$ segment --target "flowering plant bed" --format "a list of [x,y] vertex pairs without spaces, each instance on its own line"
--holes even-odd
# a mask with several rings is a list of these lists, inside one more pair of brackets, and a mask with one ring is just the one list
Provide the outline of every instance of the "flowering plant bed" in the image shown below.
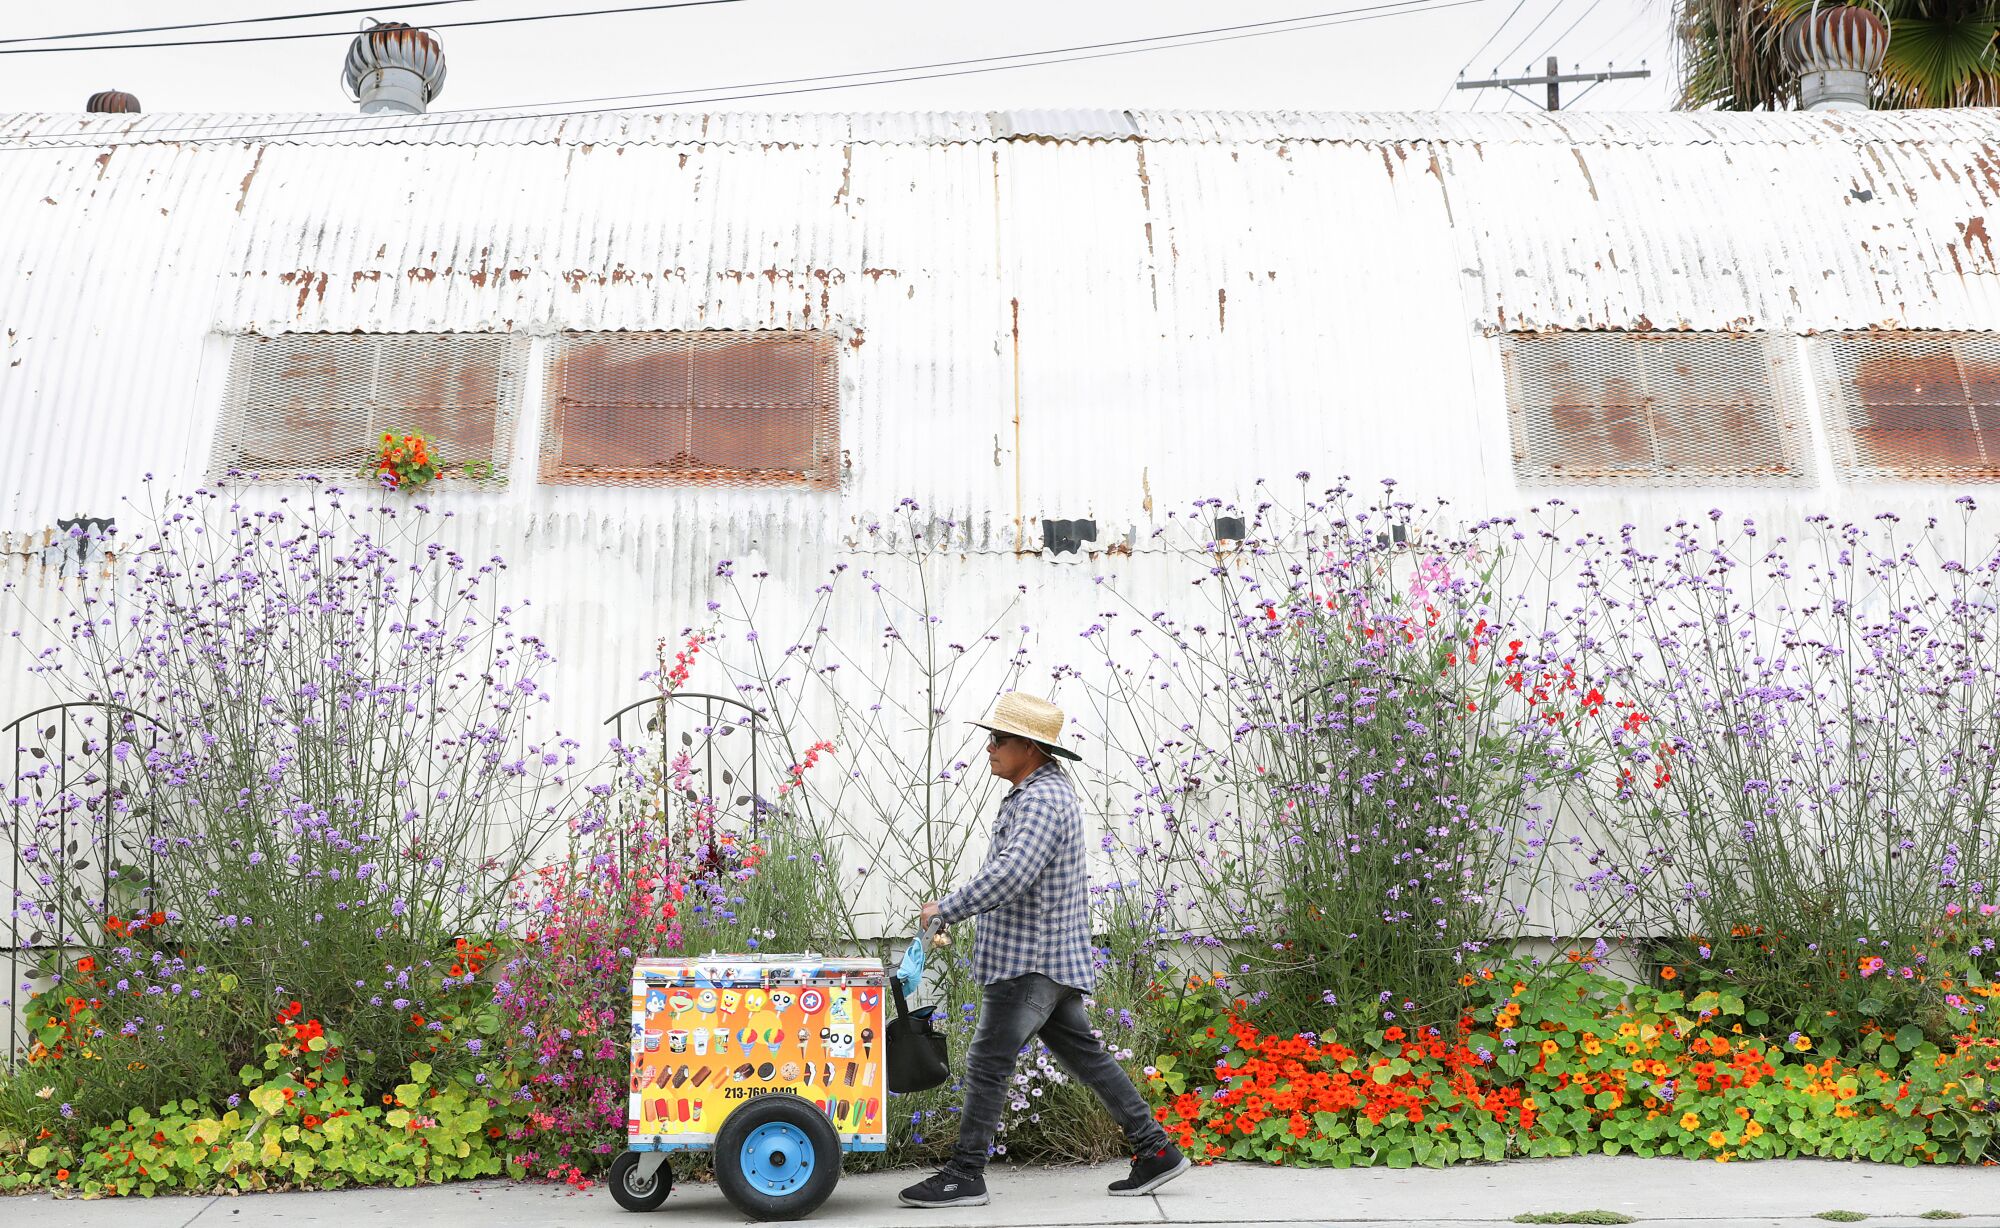
[[[1162,1104],[1156,1113],[1180,1146],[1201,1158],[1335,1166],[1438,1166],[1456,1161],[1624,1152],[1728,1160],[1804,1156],[1916,1163],[1995,1163],[1992,1134],[2000,1116],[2000,1037],[1984,1035],[1975,1021],[1942,1048],[1907,1028],[1896,1046],[1867,1047],[1853,1058],[1816,1054],[1810,1037],[1766,1038],[1739,997],[1711,991],[1689,997],[1676,990],[1626,985],[1594,972],[1569,970],[1555,976],[1515,963],[1479,975],[1472,1006],[1450,1029],[1388,1027],[1346,1045],[1325,1037],[1264,1035],[1240,1015],[1240,1002],[1196,1033],[1184,1053],[1159,1059],[1149,1081]],[[2000,985],[1966,987],[1981,998],[2000,999]],[[1868,1057],[1886,1050],[1897,1058],[1885,1063]]]

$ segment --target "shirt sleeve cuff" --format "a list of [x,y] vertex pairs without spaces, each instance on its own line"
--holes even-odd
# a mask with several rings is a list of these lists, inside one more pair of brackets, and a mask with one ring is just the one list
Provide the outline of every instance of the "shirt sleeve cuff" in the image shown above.
[[945,924],[956,924],[965,919],[958,912],[955,906],[956,900],[956,894],[947,896],[939,902],[939,917]]

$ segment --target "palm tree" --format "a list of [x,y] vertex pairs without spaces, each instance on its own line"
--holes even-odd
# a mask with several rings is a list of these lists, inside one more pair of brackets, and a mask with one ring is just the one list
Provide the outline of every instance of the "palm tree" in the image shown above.
[[[1784,36],[1793,23],[1807,19],[1815,0],[1673,0],[1681,63],[1681,108],[1735,110],[1782,109],[1794,104],[1796,71],[1785,59]],[[1878,110],[2000,105],[2000,53],[1996,53],[1996,34],[2000,34],[2000,0],[1880,0],[1866,5],[1886,18],[1891,35],[1874,105]],[[1820,0],[1821,13],[1838,6]]]

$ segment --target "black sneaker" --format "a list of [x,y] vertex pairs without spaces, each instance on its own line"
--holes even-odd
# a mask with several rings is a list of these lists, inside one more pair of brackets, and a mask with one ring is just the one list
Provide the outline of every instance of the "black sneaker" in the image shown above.
[[1151,1155],[1135,1157],[1128,1176],[1109,1185],[1108,1192],[1111,1196],[1132,1197],[1148,1195],[1189,1169],[1192,1165],[1188,1158],[1170,1144]]
[[946,1170],[900,1192],[900,1201],[903,1206],[923,1208],[944,1208],[986,1205],[989,1200],[983,1177],[964,1177]]

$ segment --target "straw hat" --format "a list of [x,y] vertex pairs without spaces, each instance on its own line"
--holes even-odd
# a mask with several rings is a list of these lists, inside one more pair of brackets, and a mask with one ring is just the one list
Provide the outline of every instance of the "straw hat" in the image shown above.
[[1071,760],[1079,760],[1082,756],[1058,743],[1066,723],[1062,710],[1047,700],[1019,692],[1008,692],[998,698],[987,721],[969,723],[992,732],[1015,735],[1035,742],[1050,754]]

